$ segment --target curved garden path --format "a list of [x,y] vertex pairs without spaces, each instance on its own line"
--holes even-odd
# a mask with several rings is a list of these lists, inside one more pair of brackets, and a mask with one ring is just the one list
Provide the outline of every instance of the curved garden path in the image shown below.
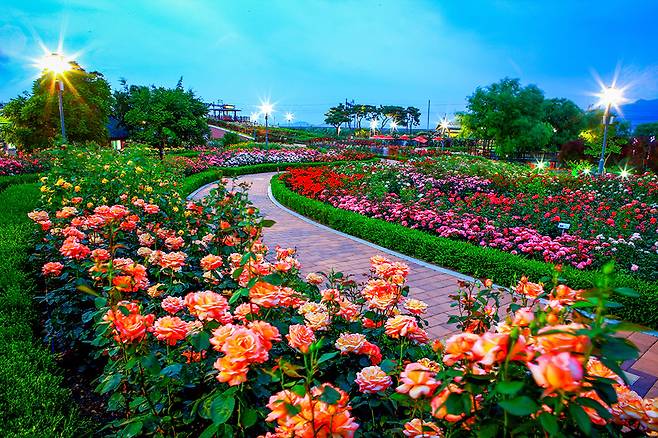
[[[289,210],[274,201],[269,192],[269,182],[274,173],[262,173],[242,176],[236,179],[235,184],[245,182],[250,184],[249,198],[265,217],[277,221],[274,226],[265,230],[264,241],[271,248],[278,244],[284,247],[293,247],[297,249],[297,258],[301,262],[303,274],[320,271],[328,272],[332,269],[354,275],[355,280],[360,281],[365,279],[370,267],[369,258],[374,255],[382,255],[392,260],[407,263],[410,268],[408,283],[413,297],[425,301],[429,306],[428,311],[429,333],[433,336],[442,338],[456,330],[447,323],[449,314],[455,310],[450,307],[449,295],[456,291],[458,279],[470,279],[470,277],[392,252],[320,225]],[[658,337],[643,333],[626,334],[640,349],[641,355],[638,360],[624,364],[623,368],[627,371],[632,382],[632,386],[639,394],[654,397],[658,396]],[[213,183],[201,188],[191,195],[191,199],[199,199],[207,195],[217,185]]]

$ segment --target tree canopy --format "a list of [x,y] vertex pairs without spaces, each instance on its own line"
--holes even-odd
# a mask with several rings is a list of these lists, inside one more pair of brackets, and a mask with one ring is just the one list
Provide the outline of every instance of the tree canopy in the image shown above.
[[[52,72],[44,71],[40,78],[34,81],[31,93],[26,93],[13,99],[2,108],[1,113],[10,122],[3,125],[3,135],[7,141],[15,144],[22,150],[31,150],[49,147],[61,138],[56,77]],[[91,142],[106,143],[108,139],[107,125],[112,99],[110,86],[100,72],[88,72],[72,61],[71,70],[63,75],[64,88],[63,97],[64,118],[68,140],[72,142]]]
[[583,111],[569,99],[545,99],[542,91],[534,85],[522,86],[519,79],[507,78],[483,88],[479,87],[468,99],[467,110],[458,115],[465,136],[494,140],[498,154],[505,155],[545,150],[547,146],[559,146],[570,140],[576,139],[583,126]]
[[325,123],[335,127],[338,134],[342,124],[347,124],[350,129],[354,121],[354,128],[358,130],[362,128],[362,124],[363,120],[377,120],[380,129],[384,129],[388,123],[394,121],[399,125],[407,127],[409,131],[415,126],[419,125],[421,113],[419,109],[411,106],[407,107],[392,105],[383,105],[377,106],[366,104],[356,104],[348,105],[342,103],[330,108],[325,115]]
[[651,136],[658,136],[658,122],[648,123],[639,124],[635,127],[634,135],[639,137],[644,136],[650,137]]
[[117,119],[126,126],[132,139],[159,147],[161,157],[165,146],[178,146],[184,144],[204,144],[210,132],[206,120],[207,106],[190,90],[184,91],[181,80],[175,88],[170,88],[151,86],[129,86],[123,81],[123,89],[114,92],[114,109]]

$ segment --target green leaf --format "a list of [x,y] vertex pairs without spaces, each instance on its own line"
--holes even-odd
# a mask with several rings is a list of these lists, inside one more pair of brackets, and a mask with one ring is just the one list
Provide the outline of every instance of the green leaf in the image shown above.
[[140,421],[134,421],[136,422],[132,422],[125,427],[124,428],[121,433],[121,436],[128,437],[132,437],[137,435],[141,432],[143,425],[144,424]]
[[512,395],[517,393],[524,386],[523,382],[515,381],[502,381],[497,384],[495,388],[497,392],[501,394]]
[[451,393],[446,400],[445,405],[446,409],[449,414],[455,415],[459,415],[464,413],[464,406],[460,394],[455,393]]
[[206,332],[203,331],[191,337],[190,341],[192,345],[197,351],[201,351],[209,348],[210,344],[209,340],[211,336]]
[[168,366],[161,370],[160,374],[165,376],[172,377],[178,376],[182,368],[182,364],[178,363],[180,364],[173,364]]
[[222,394],[214,398],[210,406],[210,416],[214,424],[219,425],[224,423],[229,420],[233,412],[235,405],[235,398],[231,397],[227,397]]
[[630,288],[624,287],[614,288],[614,292],[627,297],[639,297],[640,295],[639,293],[634,290]]
[[592,426],[591,420],[587,414],[580,405],[573,403],[569,404],[569,411],[573,420],[584,433],[589,436]]
[[324,388],[323,392],[320,397],[320,400],[328,404],[332,405],[336,404],[341,397],[340,393],[332,387],[327,384]]
[[557,435],[558,429],[558,423],[556,417],[552,414],[545,412],[539,415],[540,423],[545,431],[551,436]]
[[337,352],[331,352],[322,354],[318,360],[317,364],[320,364],[327,361],[332,359],[337,356],[340,352],[336,351]]
[[298,385],[294,385],[291,389],[292,392],[301,397],[303,397],[306,393],[306,389],[303,385],[299,385],[298,383]]
[[578,397],[577,402],[582,406],[591,408],[595,410],[598,414],[600,416],[605,419],[608,419],[612,417],[612,414],[601,404],[597,401],[593,399],[586,397]]
[[522,416],[529,415],[538,411],[540,409],[537,405],[533,400],[526,396],[522,396],[507,400],[499,401],[499,405],[506,411],[513,415]]
[[258,413],[259,412],[254,409],[248,409],[243,412],[242,417],[242,423],[243,427],[248,428],[252,426],[257,423],[258,417]]
[[261,221],[261,223],[262,227],[266,228],[271,227],[277,223],[273,220],[267,219],[265,219]]
[[272,285],[276,286],[280,286],[283,282],[283,278],[277,273],[272,273],[274,274],[270,274],[263,277],[262,280]]
[[122,374],[118,373],[110,376],[105,382],[102,386],[102,389],[100,390],[100,394],[104,394],[117,388],[121,382],[123,377]]
[[205,429],[203,431],[199,436],[199,438],[213,438],[216,434],[220,425],[218,424],[212,423]]
[[380,364],[380,368],[386,373],[388,373],[392,371],[396,368],[396,363],[390,359],[386,359]]
[[229,300],[229,304],[233,304],[239,299],[243,297],[248,297],[249,295],[249,289],[245,288],[240,288],[242,289],[239,289],[233,293]]

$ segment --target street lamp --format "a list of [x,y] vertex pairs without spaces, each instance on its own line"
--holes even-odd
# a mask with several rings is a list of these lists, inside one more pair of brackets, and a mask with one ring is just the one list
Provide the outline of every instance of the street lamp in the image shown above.
[[58,99],[60,122],[62,140],[65,144],[67,141],[63,108],[63,94],[64,86],[63,77],[65,72],[71,69],[70,62],[60,53],[54,52],[49,55],[44,56],[39,62],[38,64],[41,69],[52,73],[56,81],[56,85],[58,93]]
[[390,132],[397,130],[398,124],[395,120],[392,120],[390,123]]
[[289,125],[289,127],[291,123],[294,118],[294,116],[291,112],[287,112],[285,115],[285,118]]
[[375,135],[378,124],[379,123],[377,119],[374,119],[370,120],[370,125],[371,135]]
[[268,121],[269,123],[269,116],[273,111],[273,105],[268,101],[269,102],[265,102],[261,103],[260,108],[260,113],[264,114],[265,120],[265,129],[266,127],[265,136],[266,150],[268,150],[269,146],[268,130],[269,128]]
[[610,111],[613,106],[618,109],[620,104],[624,103],[623,89],[616,88],[614,83],[609,87],[604,87],[598,95],[599,99],[597,106],[601,106],[605,107],[603,119],[604,129],[601,154],[598,167],[598,174],[603,175],[604,171],[605,155],[608,127],[611,121],[611,116]]

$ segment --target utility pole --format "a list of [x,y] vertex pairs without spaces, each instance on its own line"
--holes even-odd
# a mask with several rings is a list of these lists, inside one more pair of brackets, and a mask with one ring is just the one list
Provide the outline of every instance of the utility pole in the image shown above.
[[430,99],[428,99],[427,114],[427,125],[426,130],[429,131],[430,115],[430,108],[431,104]]

